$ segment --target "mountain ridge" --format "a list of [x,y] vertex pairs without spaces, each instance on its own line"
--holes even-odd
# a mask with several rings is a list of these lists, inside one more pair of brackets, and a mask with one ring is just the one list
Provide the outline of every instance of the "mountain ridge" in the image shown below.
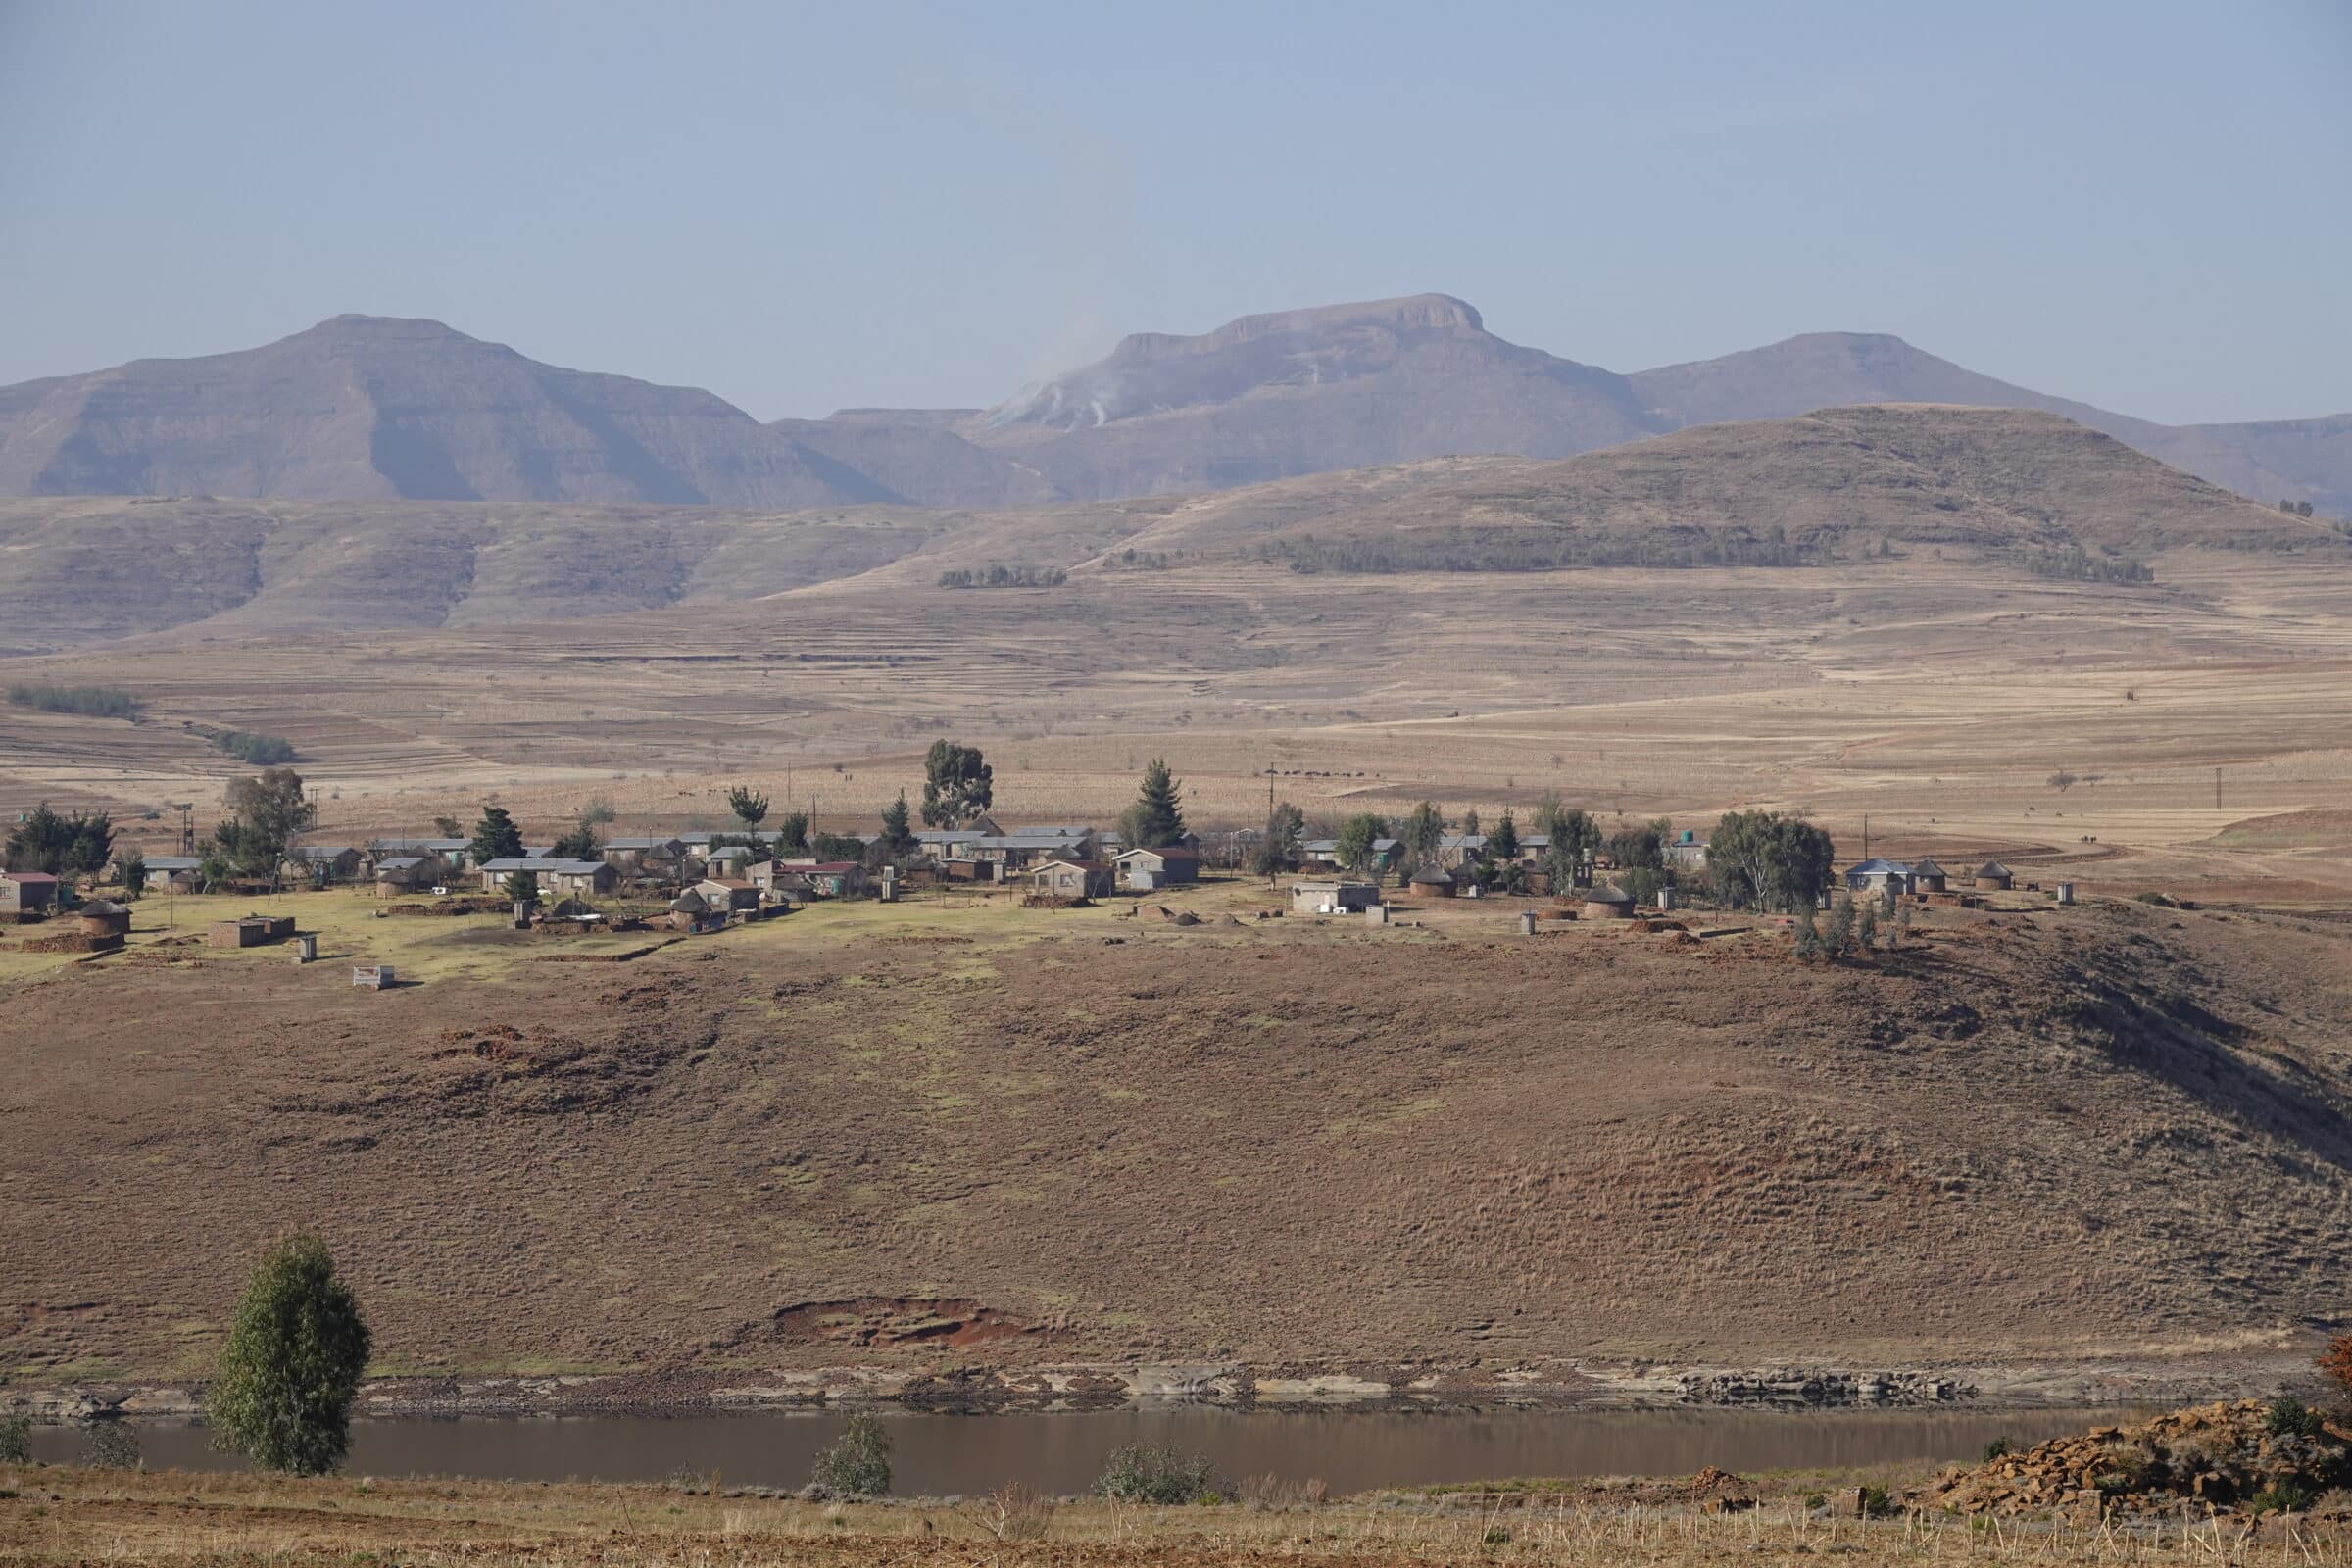
[[2352,516],[2352,412],[2295,420],[2167,426],[1985,376],[1886,333],[1813,332],[1719,357],[1622,374],[1495,337],[1474,306],[1450,294],[1426,293],[1245,316],[1203,333],[1133,332],[1103,357],[983,410],[846,408],[820,419],[759,420],[710,392],[546,365],[430,318],[341,315],[257,349],[181,360],[154,359],[0,388],[0,495],[197,494],[232,499],[479,500],[791,508],[861,504],[988,508],[1219,491],[1315,473],[1484,452],[1554,460],[1712,423],[1776,418],[1850,404],[1935,402],[2053,412],[2258,502],[2303,501],[2333,516]]

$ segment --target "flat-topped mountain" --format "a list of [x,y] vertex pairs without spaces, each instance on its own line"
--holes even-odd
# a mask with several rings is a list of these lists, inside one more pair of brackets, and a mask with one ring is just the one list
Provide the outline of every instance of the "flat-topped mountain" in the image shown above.
[[888,498],[863,476],[768,429],[711,393],[551,367],[431,320],[344,316],[259,349],[193,359],[137,361],[110,369],[0,388],[0,493],[167,495],[270,498],[636,502],[783,507]]
[[1446,295],[1429,295],[1244,318],[1199,337],[1145,333],[1127,338],[1102,360],[1028,391],[963,426],[970,439],[1032,464],[1073,497],[1103,497],[1224,488],[1307,473],[1478,451],[1554,458],[1653,434],[1670,427],[1647,416],[1624,376],[1507,342],[1488,332],[1475,309]]

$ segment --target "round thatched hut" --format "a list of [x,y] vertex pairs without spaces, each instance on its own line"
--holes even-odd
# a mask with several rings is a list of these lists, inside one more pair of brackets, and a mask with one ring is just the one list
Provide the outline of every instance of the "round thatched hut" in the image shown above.
[[1420,896],[1449,898],[1455,896],[1456,884],[1450,873],[1440,867],[1428,867],[1417,871],[1411,876],[1409,885],[1412,892]]
[[83,905],[77,912],[84,933],[93,936],[126,936],[130,926],[131,912],[127,906],[101,898]]
[[2014,875],[2013,871],[1997,860],[1990,860],[1976,870],[1971,881],[1977,889],[2009,890],[2014,886]]
[[1599,886],[1585,892],[1580,919],[1631,918],[1634,911],[1634,901],[1631,895],[1613,886]]

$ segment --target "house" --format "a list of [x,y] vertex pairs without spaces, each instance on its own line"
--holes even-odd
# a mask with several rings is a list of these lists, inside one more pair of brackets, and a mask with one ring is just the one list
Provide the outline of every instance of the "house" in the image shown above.
[[862,865],[855,861],[819,861],[795,859],[781,862],[778,885],[791,891],[802,892],[814,897],[845,898],[863,891],[865,879]]
[[349,881],[361,875],[368,862],[364,851],[351,846],[305,845],[289,847],[285,853],[280,874],[290,879],[307,879],[318,885]]
[[1452,898],[1456,891],[1455,878],[1445,869],[1435,866],[1426,866],[1416,871],[1410,878],[1409,887],[1413,893],[1428,897]]
[[1634,910],[1634,901],[1631,895],[1613,886],[1604,885],[1589,890],[1584,894],[1579,918],[1584,920],[1621,918],[1630,918]]
[[452,837],[422,838],[420,837],[377,838],[368,848],[379,859],[384,857],[437,857],[449,872],[466,869],[474,861],[472,842],[467,838]]
[[1021,871],[1049,858],[1090,858],[1092,841],[1015,835],[983,835],[960,840],[954,847],[953,858],[994,862],[1001,868],[1000,875]]
[[710,877],[696,883],[687,891],[699,895],[709,908],[714,911],[728,911],[758,908],[760,899],[760,889],[748,879]]
[[[1317,839],[1303,842],[1300,847],[1302,860],[1308,864],[1340,868],[1339,841],[1335,839]],[[1372,872],[1385,872],[1394,868],[1403,853],[1402,841],[1393,836],[1374,839],[1372,862],[1363,869]]]
[[696,932],[718,929],[726,923],[729,912],[724,908],[713,910],[707,900],[696,890],[689,888],[669,905],[668,921],[673,929]]
[[600,849],[601,857],[617,871],[629,874],[656,874],[673,868],[687,854],[686,842],[678,837],[630,836],[610,838]]
[[1057,857],[1041,861],[1019,875],[1036,896],[1065,899],[1084,899],[1107,896],[1112,890],[1112,867],[1101,861]]
[[518,873],[531,873],[542,896],[600,894],[610,893],[617,878],[613,868],[604,860],[555,858],[544,855],[499,858],[484,862],[480,869],[481,885],[485,892],[506,893],[509,879]]
[[1487,846],[1487,835],[1474,833],[1441,835],[1439,851],[1439,859],[1441,864],[1449,868],[1457,868],[1481,858]]
[[1848,891],[1884,894],[1901,894],[1911,892],[1912,867],[1905,863],[1889,861],[1882,858],[1874,858],[1850,867],[1844,876]]
[[2013,871],[1997,860],[1989,860],[1974,872],[1972,880],[1977,889],[2007,890],[2012,888],[2015,878]]
[[143,887],[153,890],[192,891],[199,882],[200,860],[195,857],[160,856],[145,858]]
[[1669,867],[1691,870],[1703,869],[1707,861],[1707,844],[1697,838],[1693,830],[1684,829],[1662,847],[1663,859]]
[[1114,860],[1120,885],[1134,891],[1151,891],[1166,885],[1193,883],[1199,881],[1200,861],[1198,853],[1189,849],[1168,847],[1159,849],[1134,849],[1121,852]]
[[388,897],[415,892],[440,884],[445,876],[444,863],[437,855],[388,855],[376,861],[373,885],[378,896]]
[[0,874],[0,914],[36,915],[45,913],[57,905],[59,894],[58,878],[51,874],[33,871],[9,871]]
[[1374,883],[1363,881],[1320,879],[1296,881],[1292,886],[1293,912],[1315,914],[1356,913],[1378,903],[1378,889]]
[[1916,894],[1940,893],[1946,891],[1947,875],[1941,867],[1932,859],[1924,859],[1911,866],[1911,891]]

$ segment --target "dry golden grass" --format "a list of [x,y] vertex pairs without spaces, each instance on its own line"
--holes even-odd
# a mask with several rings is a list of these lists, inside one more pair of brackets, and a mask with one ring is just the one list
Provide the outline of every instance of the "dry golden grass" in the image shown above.
[[1594,1501],[1589,1494],[1543,1498],[1505,1493],[1432,1499],[1387,1496],[1275,1510],[1226,1506],[1168,1509],[1083,1502],[1059,1506],[1041,1540],[1004,1540],[986,1507],[963,1502],[843,1505],[702,1495],[646,1486],[277,1480],[238,1475],[41,1470],[0,1475],[20,1495],[0,1502],[0,1559],[23,1564],[441,1564],[713,1568],[724,1564],[953,1565],[963,1568],[1133,1563],[1184,1568],[1292,1561],[1364,1565],[1566,1564],[1695,1568],[1703,1564],[1793,1564],[1837,1556],[1864,1563],[2032,1565],[2042,1568],[2212,1564],[2304,1568],[2352,1562],[2352,1546],[2341,1534],[2273,1521],[2261,1531],[2238,1519],[2134,1527],[1908,1516],[1871,1521],[1829,1517],[1786,1494],[1738,1515]]

